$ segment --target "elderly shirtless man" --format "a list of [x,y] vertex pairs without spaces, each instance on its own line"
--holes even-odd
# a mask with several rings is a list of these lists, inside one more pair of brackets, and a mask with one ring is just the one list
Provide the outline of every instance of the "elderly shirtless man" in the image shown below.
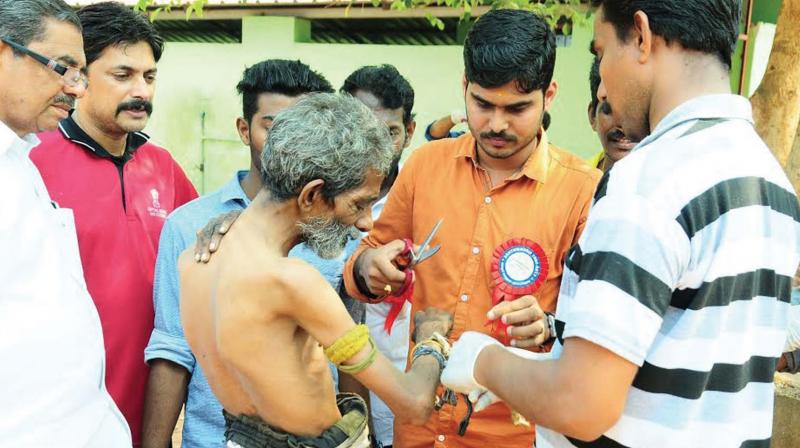
[[272,127],[262,157],[263,188],[234,224],[209,264],[195,264],[190,251],[184,252],[179,260],[182,319],[187,340],[225,411],[227,448],[294,446],[323,447],[369,446],[365,404],[359,396],[335,394],[326,358],[380,396],[402,420],[423,424],[431,413],[446,349],[445,335],[452,325],[450,314],[430,309],[415,316],[417,346],[410,372],[403,374],[377,351],[364,326],[354,324],[338,296],[319,272],[302,260],[286,258],[290,249],[303,240],[322,257],[337,257],[348,239],[372,228],[371,205],[379,196],[381,184],[394,154],[387,128],[364,106],[354,98],[318,93],[279,114]]

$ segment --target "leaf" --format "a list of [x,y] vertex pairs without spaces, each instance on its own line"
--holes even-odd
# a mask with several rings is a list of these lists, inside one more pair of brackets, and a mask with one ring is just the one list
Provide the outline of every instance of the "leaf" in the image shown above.
[[150,6],[152,4],[153,0],[137,0],[137,2],[135,6],[134,7],[135,10],[141,11],[145,11],[149,5]]
[[431,25],[435,27],[441,31],[445,28],[444,22],[440,19],[434,16],[430,13],[426,13],[426,18],[429,22]]
[[158,7],[150,13],[149,18],[150,22],[155,22],[157,18],[157,16],[165,9],[162,7]]

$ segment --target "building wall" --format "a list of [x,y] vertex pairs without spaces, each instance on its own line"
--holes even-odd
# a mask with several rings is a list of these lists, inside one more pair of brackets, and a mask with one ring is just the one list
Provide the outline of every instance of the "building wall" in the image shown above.
[[[248,17],[243,19],[242,44],[218,44],[169,42],[160,63],[153,117],[146,130],[157,143],[169,149],[184,168],[200,192],[210,192],[231,178],[233,171],[249,167],[249,150],[239,141],[234,122],[241,113],[241,101],[234,88],[247,66],[269,58],[299,59],[324,74],[337,90],[347,75],[360,66],[391,63],[409,80],[415,90],[418,131],[413,140],[411,150],[424,143],[423,132],[428,123],[463,105],[461,81],[463,75],[462,48],[458,46],[406,46],[323,44],[306,43],[309,26],[305,20],[288,17]],[[600,146],[587,122],[586,107],[589,100],[588,73],[592,57],[588,51],[591,28],[575,28],[571,46],[558,49],[555,79],[559,84],[558,95],[551,111],[553,119],[549,134],[551,141],[582,156],[590,157]]]

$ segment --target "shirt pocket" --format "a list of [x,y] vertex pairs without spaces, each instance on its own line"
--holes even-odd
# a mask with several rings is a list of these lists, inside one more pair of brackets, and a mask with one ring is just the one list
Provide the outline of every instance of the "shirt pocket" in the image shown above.
[[52,212],[60,233],[59,243],[61,252],[68,272],[82,283],[84,282],[84,278],[73,212],[71,209],[57,208]]

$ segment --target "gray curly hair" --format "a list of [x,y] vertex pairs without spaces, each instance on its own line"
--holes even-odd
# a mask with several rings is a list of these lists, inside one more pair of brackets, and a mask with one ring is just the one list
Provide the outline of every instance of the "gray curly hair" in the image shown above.
[[386,126],[363,104],[349,95],[318,93],[305,97],[293,106],[278,114],[269,133],[261,158],[263,184],[275,201],[283,201],[297,196],[307,183],[317,179],[324,180],[322,192],[324,198],[329,201],[341,194],[361,185],[370,169],[386,175],[390,167],[393,155],[392,142]]

